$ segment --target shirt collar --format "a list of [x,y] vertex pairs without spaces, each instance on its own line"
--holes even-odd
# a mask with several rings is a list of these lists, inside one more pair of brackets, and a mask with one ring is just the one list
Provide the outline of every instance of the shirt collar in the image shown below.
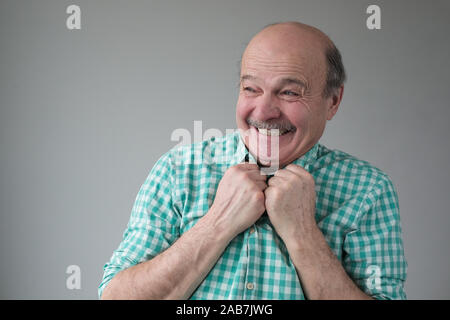
[[317,160],[319,147],[319,142],[317,142],[311,149],[302,156],[293,161],[292,163],[298,165],[302,167],[306,170],[308,171],[310,166]]
[[[253,155],[250,153],[245,145],[238,129],[234,134],[234,141],[237,145],[235,155],[231,161],[231,165],[235,165],[242,162],[246,161],[250,163],[257,163]],[[319,143],[317,142],[311,149],[302,156],[293,161],[292,163],[300,166],[308,170],[311,164],[313,164],[317,159],[318,152],[319,148]]]
[[244,141],[242,139],[242,135],[241,137],[240,133],[238,129],[235,134],[235,138],[237,139],[237,150],[235,159],[236,163],[246,162],[253,163],[257,163],[256,160],[252,154],[250,153],[245,145]]

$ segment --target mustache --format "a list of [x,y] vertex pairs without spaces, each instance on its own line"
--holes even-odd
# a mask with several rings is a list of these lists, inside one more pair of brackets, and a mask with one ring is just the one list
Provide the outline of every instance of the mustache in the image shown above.
[[248,125],[253,126],[259,129],[274,129],[291,131],[297,129],[293,125],[286,121],[277,122],[273,122],[259,121],[254,119],[248,118],[246,121]]

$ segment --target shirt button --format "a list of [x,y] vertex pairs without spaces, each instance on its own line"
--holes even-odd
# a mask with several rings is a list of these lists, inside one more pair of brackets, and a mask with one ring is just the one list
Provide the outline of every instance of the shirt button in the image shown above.
[[250,229],[249,233],[252,234],[255,232],[255,228],[254,227],[250,228]]
[[252,283],[247,283],[247,286],[246,286],[248,290],[253,290],[254,288],[254,284]]

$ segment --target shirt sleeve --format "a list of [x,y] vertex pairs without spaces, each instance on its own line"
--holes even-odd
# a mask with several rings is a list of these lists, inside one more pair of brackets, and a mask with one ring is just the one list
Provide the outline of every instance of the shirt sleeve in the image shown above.
[[376,299],[406,299],[404,288],[407,272],[407,263],[404,255],[397,194],[391,180],[385,175],[372,189],[367,195],[362,204],[356,230],[353,230],[347,234],[344,243],[343,265],[349,275],[364,292]]
[[175,173],[169,153],[167,153],[160,158],[152,169],[139,191],[135,200],[127,227],[123,234],[123,238],[119,246],[113,253],[109,261],[104,266],[104,275],[98,289],[98,295],[100,299],[104,289],[112,278],[120,271],[140,263],[151,259],[169,247],[179,236],[180,216],[175,207],[172,194],[174,194],[173,190],[175,177]]

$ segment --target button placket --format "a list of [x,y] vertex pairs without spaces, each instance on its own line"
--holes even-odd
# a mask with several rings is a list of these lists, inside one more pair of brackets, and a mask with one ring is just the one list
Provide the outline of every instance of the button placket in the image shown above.
[[256,224],[248,229],[247,246],[248,259],[247,264],[248,262],[247,269],[247,273],[245,281],[245,299],[250,299],[254,296],[254,292],[256,287],[256,271],[257,273],[256,267],[257,263],[256,259],[258,258],[256,254],[257,250],[257,240],[258,232]]

